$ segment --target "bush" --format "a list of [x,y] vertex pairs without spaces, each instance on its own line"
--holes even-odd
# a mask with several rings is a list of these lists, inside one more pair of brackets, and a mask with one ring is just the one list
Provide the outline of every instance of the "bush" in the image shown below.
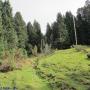
[[77,45],[72,46],[77,50],[75,51],[79,51],[77,52],[82,51],[87,52],[86,49],[86,47],[85,46]]
[[21,60],[27,57],[27,53],[25,49],[23,49],[19,48],[21,49],[16,49],[14,53],[14,58],[16,61]]
[[30,44],[29,43],[26,47],[27,53],[29,57],[32,53],[32,45]]
[[44,50],[44,54],[46,55],[51,54],[51,45],[46,44]]
[[36,44],[32,50],[32,54],[35,56],[37,56],[37,47]]
[[90,52],[89,53],[88,51],[87,56],[90,60]]

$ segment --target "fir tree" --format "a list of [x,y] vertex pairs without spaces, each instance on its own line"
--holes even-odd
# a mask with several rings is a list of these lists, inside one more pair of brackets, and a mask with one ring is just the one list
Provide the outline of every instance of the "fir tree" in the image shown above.
[[51,44],[51,38],[52,30],[50,25],[48,24],[47,23],[46,33],[45,37],[46,35],[46,42],[49,44]]
[[19,13],[21,12],[17,12],[14,17],[14,24],[15,30],[17,34],[18,40],[18,47],[21,48],[25,48],[26,47],[27,39],[27,28],[25,23],[23,19],[21,14]]
[[16,48],[17,44],[17,37],[16,33],[14,29],[14,24],[12,14],[12,9],[10,5],[9,0],[8,0],[3,3],[2,16],[2,20],[4,32],[4,36],[5,46],[7,49],[11,49]]
[[0,1],[0,59],[2,57],[4,50],[4,40],[3,31],[2,18],[2,6],[3,4],[1,0]]

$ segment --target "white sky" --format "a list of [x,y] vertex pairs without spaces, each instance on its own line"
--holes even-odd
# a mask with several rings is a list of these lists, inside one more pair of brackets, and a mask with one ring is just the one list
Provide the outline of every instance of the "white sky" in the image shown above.
[[23,17],[27,24],[28,20],[29,21],[33,23],[33,22],[35,19],[40,23],[41,27],[43,33],[45,33],[46,29],[45,31],[46,27],[48,21],[50,24],[54,21],[56,20],[56,16],[58,12],[62,12],[60,13],[65,14],[66,11],[71,11],[75,16],[76,14],[77,9],[83,6],[84,6],[85,0],[10,0],[13,10],[13,14],[14,14],[18,11],[20,11]]

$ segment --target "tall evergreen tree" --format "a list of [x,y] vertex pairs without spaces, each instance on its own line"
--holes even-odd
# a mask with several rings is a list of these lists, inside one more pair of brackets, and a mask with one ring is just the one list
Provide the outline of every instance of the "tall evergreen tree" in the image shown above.
[[0,1],[0,42],[2,42],[3,38],[3,31],[2,18],[2,6],[3,4],[1,0]]
[[30,55],[32,52],[33,44],[34,36],[33,27],[31,23],[32,22],[28,22],[27,27],[27,29],[28,41],[26,45],[26,47],[28,55]]
[[3,4],[1,0],[0,1],[0,59],[2,55],[4,50],[4,40],[3,31],[2,18],[2,6]]
[[52,30],[50,25],[49,24],[48,22],[46,30],[46,34],[45,37],[46,35],[46,40],[47,44],[51,44],[51,40],[52,42],[51,38]]
[[77,14],[77,25],[78,35],[79,43],[82,44],[90,44],[90,1],[88,0],[87,0],[85,6],[83,7],[78,9]]
[[66,28],[68,32],[70,41],[70,45],[76,44],[75,43],[75,37],[74,28],[74,24],[73,17],[74,17],[71,12],[66,12],[65,17],[65,22]]
[[28,38],[28,43],[29,43],[33,46],[37,45],[39,43],[37,41],[38,37],[36,32],[34,28],[33,29],[33,25],[29,22],[27,25]]
[[52,38],[52,42],[51,45],[52,43],[52,48],[57,48],[57,44],[56,40],[58,37],[58,26],[57,22],[54,22],[52,25],[52,35],[51,33]]
[[15,30],[17,34],[18,40],[18,47],[21,48],[25,48],[27,41],[27,28],[25,23],[23,19],[21,14],[19,13],[21,12],[17,12],[14,17],[14,24]]
[[28,43],[32,43],[31,39],[34,39],[32,38],[33,34],[33,27],[30,21],[29,23],[28,21],[27,28],[28,39]]
[[62,13],[58,13],[57,15],[57,19],[56,22],[53,23],[52,26],[51,41],[52,39],[52,48],[56,48],[61,49],[69,47],[69,43],[70,43],[69,39],[69,35],[67,29],[66,31],[66,26],[64,21],[64,17],[60,14]]
[[3,3],[2,16],[2,20],[4,32],[4,40],[6,43],[5,42],[6,48],[11,49],[16,48],[17,42],[17,37],[16,33],[14,29],[14,24],[12,14],[12,9],[10,5],[9,0],[7,0]]
[[40,24],[35,20],[33,24],[33,29],[35,33],[36,43],[36,44],[38,48],[38,52],[40,52],[41,44],[42,35],[41,30]]
[[67,29],[66,31],[66,26],[65,25],[63,15],[62,17],[61,13],[58,13],[57,15],[57,19],[58,31],[56,32],[58,32],[56,40],[57,44],[57,48],[66,48],[69,43],[69,39]]

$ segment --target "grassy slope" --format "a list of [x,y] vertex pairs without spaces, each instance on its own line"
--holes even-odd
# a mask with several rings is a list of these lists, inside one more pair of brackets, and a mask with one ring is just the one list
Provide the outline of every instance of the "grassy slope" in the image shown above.
[[[43,57],[40,59],[38,67],[39,67],[41,71],[45,73],[44,77],[49,74],[52,74],[56,76],[55,80],[60,80],[58,81],[63,82],[77,89],[78,90],[87,90],[90,86],[90,61],[88,60],[87,59],[86,54],[82,52],[77,52],[73,49],[70,49],[66,50],[56,51],[53,55],[49,55],[45,57]],[[43,79],[41,79],[41,78],[37,76],[35,71],[31,66],[30,64],[25,63],[25,64],[22,69],[23,70],[16,70],[11,72],[5,73],[0,73],[0,84],[3,86],[13,86],[13,80],[15,80],[16,85],[19,89],[17,90],[51,90],[49,86],[47,84],[47,80]],[[52,82],[52,79],[49,81]]]
[[54,75],[55,77],[53,81],[52,80],[52,79],[48,81],[52,82],[59,81],[62,83],[62,82],[66,84],[71,87],[73,87],[77,90],[90,90],[90,60],[87,59],[86,54],[82,52],[78,52],[73,49],[68,49],[70,50],[66,50],[56,51],[54,55],[49,56],[45,57],[40,60],[38,68],[39,66],[40,70],[40,71],[44,73],[44,74],[40,76],[45,77],[48,79],[48,77],[46,76],[50,75]]

